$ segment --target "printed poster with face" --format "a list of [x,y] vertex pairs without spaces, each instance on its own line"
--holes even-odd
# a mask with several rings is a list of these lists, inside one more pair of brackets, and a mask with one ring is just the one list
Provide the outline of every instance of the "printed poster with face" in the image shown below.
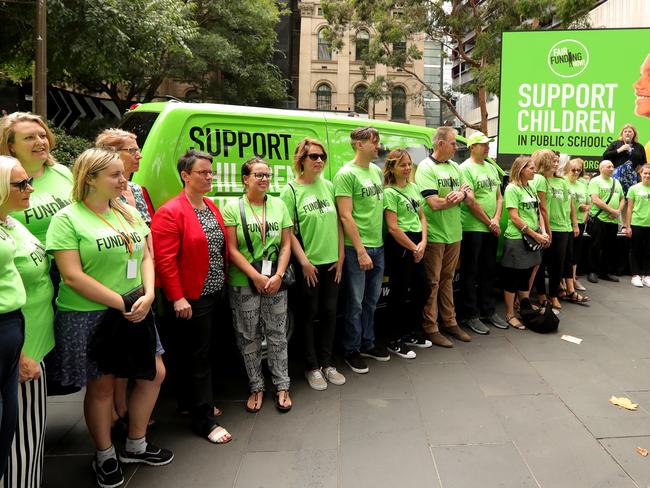
[[498,160],[502,166],[508,167],[519,154],[530,154],[539,149],[552,149],[585,160],[585,170],[596,172],[603,153],[609,144],[620,137],[623,126],[630,123],[636,128],[639,142],[650,152],[650,46],[650,28],[631,29],[556,30],[525,32],[504,32],[502,36],[502,55],[499,117]]

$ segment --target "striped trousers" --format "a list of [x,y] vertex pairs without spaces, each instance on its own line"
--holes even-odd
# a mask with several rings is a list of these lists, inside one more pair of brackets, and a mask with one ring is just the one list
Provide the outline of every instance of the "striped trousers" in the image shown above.
[[8,465],[0,486],[4,488],[41,488],[43,472],[44,439],[46,424],[46,415],[47,395],[44,362],[40,362],[41,374],[39,379],[26,382],[19,384],[18,395],[18,421]]

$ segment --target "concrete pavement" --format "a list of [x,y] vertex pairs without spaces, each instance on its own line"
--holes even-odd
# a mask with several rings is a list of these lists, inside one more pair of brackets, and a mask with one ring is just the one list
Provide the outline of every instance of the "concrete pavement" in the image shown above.
[[[159,421],[150,438],[158,444],[175,450],[174,463],[162,468],[126,467],[127,488],[217,487],[253,488],[414,487],[464,488],[468,487],[618,488],[647,487],[650,482],[650,457],[641,457],[635,450],[636,446],[650,448],[650,289],[634,289],[625,276],[620,283],[590,284],[591,307],[563,303],[559,335],[540,335],[527,331],[493,329],[489,336],[474,336],[469,344],[455,342],[455,348],[418,350],[416,360],[404,360],[394,356],[387,364],[369,360],[370,374],[357,376],[341,363],[338,367],[349,378],[346,385],[321,392],[310,390],[299,369],[292,371],[294,409],[283,416],[276,411],[268,394],[262,411],[255,415],[245,412],[246,381],[242,378],[226,386],[218,404],[223,408],[222,424],[235,436],[233,442],[219,447],[190,434],[184,419],[176,415],[174,401],[162,397],[154,416]],[[55,397],[49,402],[45,488],[96,486],[90,465],[93,449],[82,417],[82,395]],[[610,396],[626,396],[641,405],[636,412],[621,409],[607,402]],[[583,338],[580,346],[560,340],[562,333]]]

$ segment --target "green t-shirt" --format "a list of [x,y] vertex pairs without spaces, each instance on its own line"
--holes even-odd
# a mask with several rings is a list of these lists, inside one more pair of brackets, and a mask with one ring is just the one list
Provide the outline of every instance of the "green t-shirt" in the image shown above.
[[[620,202],[624,195],[623,194],[622,186],[618,180],[611,178],[604,180],[601,175],[591,179],[588,186],[588,192],[590,196],[596,194],[599,196],[603,203],[607,202],[613,183],[615,184],[614,191],[607,205],[611,208],[618,209]],[[610,214],[605,211],[600,211],[602,209],[593,204],[590,210],[590,215],[593,216],[600,212],[597,218],[603,222],[612,223],[618,223],[618,218],[610,218]]]
[[534,176],[533,180],[529,182],[529,186],[536,192],[546,193],[548,189],[548,180],[544,175],[536,173]]
[[338,242],[338,216],[336,208],[333,184],[329,181],[319,177],[311,184],[300,184],[294,180],[283,189],[280,196],[288,210],[290,217],[294,220],[297,212],[299,225],[294,227],[295,234],[299,231],[302,239],[306,256],[313,265],[329,264],[338,261],[339,253]]
[[[46,248],[49,253],[58,250],[75,250],[79,252],[83,272],[101,283],[108,288],[122,295],[142,285],[141,265],[146,245],[146,237],[150,231],[135,208],[130,206],[125,206],[137,222],[134,226],[130,224],[120,215],[112,209],[100,217],[81,202],[76,202],[61,210],[53,217],[47,232]],[[56,302],[58,309],[66,311],[93,311],[106,310],[106,306],[89,300],[68,286],[61,280],[58,296]],[[127,277],[127,266],[130,259],[136,260],[134,278]],[[119,232],[125,232],[132,242],[133,254],[131,255],[123,237]]]
[[[501,182],[497,169],[491,164],[487,162],[477,163],[470,158],[460,165],[464,180],[473,190],[475,198],[479,205],[485,212],[491,220],[496,213],[497,201],[497,192]],[[488,226],[474,216],[474,215],[464,201],[461,206],[462,227],[464,231],[490,232]]]
[[572,231],[572,225],[570,208],[571,198],[567,182],[564,178],[556,177],[552,177],[547,180],[546,203],[549,216],[549,223],[552,231],[564,232],[568,232]]
[[[516,208],[519,216],[531,229],[535,230],[539,228],[538,208],[539,204],[537,196],[532,188],[528,187],[523,187],[510,183],[506,188],[504,195],[505,209]],[[505,238],[510,239],[519,239],[523,236],[520,230],[509,218],[508,221],[505,233]]]
[[586,212],[579,210],[579,206],[589,204],[590,200],[587,183],[583,180],[579,179],[572,183],[567,178],[567,182],[570,194],[574,204],[578,223],[583,223]]
[[14,258],[16,254],[17,246],[14,240],[8,232],[5,224],[0,224],[0,314],[12,312],[17,310],[24,306],[26,300],[26,296],[24,287],[18,271],[14,262]]
[[[224,224],[228,227],[236,227],[238,249],[248,262],[263,260],[265,254],[270,261],[277,262],[281,243],[282,229],[294,226],[287,208],[283,201],[279,198],[267,195],[265,217],[265,232],[266,236],[264,247],[262,246],[261,229],[263,206],[250,205],[247,199],[244,195],[244,205],[247,225],[254,253],[254,257],[249,253],[243,232],[240,212],[239,199],[234,199],[228,202],[223,211]],[[248,276],[232,263],[228,268],[228,284],[232,286],[249,286]]]
[[414,183],[409,183],[403,188],[392,186],[388,186],[384,188],[384,209],[394,212],[397,216],[397,223],[400,229],[405,232],[422,232],[422,226],[419,215],[419,210],[425,202]]
[[[382,173],[380,168],[372,162],[368,168],[363,168],[351,161],[339,169],[334,179],[335,197],[352,197],[352,216],[356,224],[363,246],[370,248],[383,247],[383,200]],[[345,245],[352,245],[351,239],[345,234]]]
[[[444,199],[448,193],[460,189],[463,179],[461,171],[458,164],[450,160],[443,163],[438,163],[427,157],[418,166],[415,178],[418,189],[425,199],[430,195],[436,195]],[[460,205],[455,205],[450,208],[442,210],[432,210],[429,204],[424,204],[424,211],[427,221],[427,232],[428,242],[443,243],[453,243],[462,240],[462,229]]]
[[53,325],[54,315],[52,305],[53,287],[49,274],[50,263],[43,244],[26,229],[21,223],[14,219],[14,225],[6,229],[16,242],[17,250],[14,261],[22,279],[26,294],[27,300],[22,309],[25,319],[25,341],[22,351],[33,360],[40,362],[47,353],[53,349],[55,341]]
[[638,183],[629,188],[626,198],[634,200],[632,215],[631,220],[631,225],[635,226],[650,227],[650,184],[648,187],[642,183]]
[[56,164],[52,166],[45,166],[43,174],[39,177],[34,179],[33,186],[34,190],[30,197],[30,205],[27,209],[10,213],[13,217],[26,226],[29,231],[45,245],[46,234],[52,218],[58,211],[71,203],[71,194],[73,186],[73,179],[69,169],[61,164]]

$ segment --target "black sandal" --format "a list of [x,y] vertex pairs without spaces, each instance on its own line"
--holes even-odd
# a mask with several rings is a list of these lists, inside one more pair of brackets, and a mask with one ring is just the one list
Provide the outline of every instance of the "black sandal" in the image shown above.
[[566,295],[563,299],[568,302],[585,306],[589,306],[588,303],[590,300],[590,298],[586,296],[581,295],[576,291],[575,290],[569,294]]
[[[290,411],[292,407],[292,401],[289,395],[289,390],[281,390],[274,394],[274,399],[275,405],[277,409],[280,413],[285,413]],[[280,403],[280,393],[283,391],[286,393],[284,398],[285,402],[284,405]],[[289,405],[286,404],[287,400],[289,400]]]
[[[197,435],[206,439],[210,442],[216,444],[224,444],[230,442],[232,439],[232,435],[216,421],[216,417],[212,416],[208,416],[198,423],[193,425],[193,429]],[[226,440],[221,440],[227,438]]]
[[[246,404],[246,410],[250,413],[256,413],[260,411],[263,405],[264,393],[263,389],[258,391],[255,391],[250,394]],[[249,407],[248,403],[253,395],[255,398],[254,403],[254,407]]]

